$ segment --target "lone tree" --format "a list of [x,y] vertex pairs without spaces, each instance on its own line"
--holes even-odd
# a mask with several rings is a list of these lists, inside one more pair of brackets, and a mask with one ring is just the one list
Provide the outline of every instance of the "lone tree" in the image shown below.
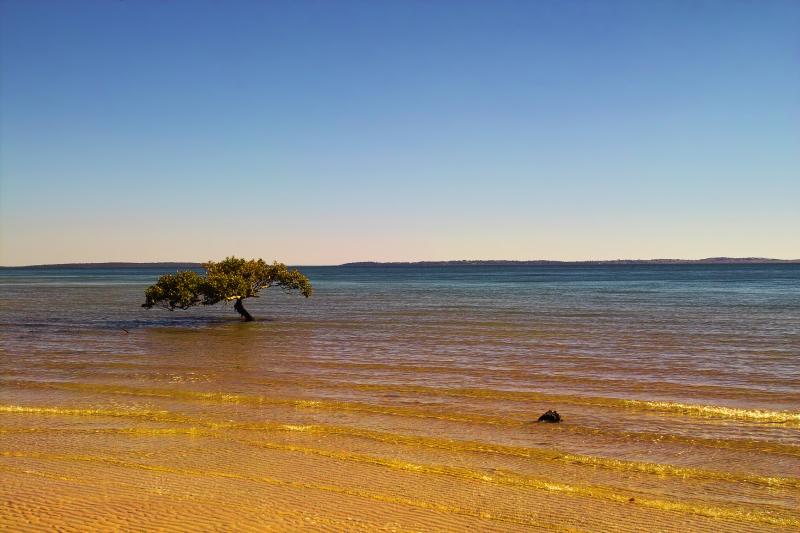
[[163,274],[157,282],[145,291],[146,302],[141,307],[150,308],[157,306],[170,310],[183,309],[198,305],[212,305],[222,301],[235,301],[234,308],[246,321],[252,321],[254,317],[243,307],[242,300],[252,297],[257,297],[260,290],[275,286],[281,287],[286,293],[296,290],[306,297],[310,296],[313,289],[308,278],[295,269],[289,270],[284,264],[276,262],[268,264],[261,259],[255,260],[247,260],[234,257],[229,257],[219,262],[209,262],[202,264],[207,273],[203,276],[193,271],[179,271],[174,274]]

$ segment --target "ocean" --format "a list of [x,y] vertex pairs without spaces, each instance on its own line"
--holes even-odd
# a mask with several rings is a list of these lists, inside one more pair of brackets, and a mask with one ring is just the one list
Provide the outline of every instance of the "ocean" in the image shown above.
[[[273,288],[244,303],[258,321],[244,324],[229,304],[173,312],[141,308],[144,289],[164,271],[153,267],[0,269],[0,522],[13,529],[190,529],[466,531],[584,530],[588,531],[789,530],[800,528],[800,264],[720,265],[396,266],[300,267],[316,288],[309,300]],[[561,424],[535,423],[548,408],[561,413]]]

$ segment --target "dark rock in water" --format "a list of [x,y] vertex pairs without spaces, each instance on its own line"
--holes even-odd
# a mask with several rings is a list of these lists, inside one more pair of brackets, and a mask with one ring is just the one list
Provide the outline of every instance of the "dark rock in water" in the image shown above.
[[538,418],[537,422],[541,422],[558,423],[562,421],[561,417],[556,411],[552,410],[548,410],[547,412],[543,414]]

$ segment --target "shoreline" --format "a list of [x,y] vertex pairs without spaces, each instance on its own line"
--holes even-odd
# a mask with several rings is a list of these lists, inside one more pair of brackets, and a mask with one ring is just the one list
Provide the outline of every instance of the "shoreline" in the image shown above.
[[[800,264],[800,259],[783,259],[752,257],[733,258],[729,257],[713,257],[700,259],[631,259],[566,261],[558,260],[473,260],[469,259],[433,261],[429,260],[404,262],[400,261],[360,261],[329,265],[292,265],[300,267],[360,267],[407,266],[419,267],[432,266],[436,267],[445,266],[608,266],[621,265],[625,266],[644,265],[753,265]],[[77,262],[75,263],[62,263],[0,266],[0,270],[7,269],[107,268],[201,268],[203,263],[199,262]]]

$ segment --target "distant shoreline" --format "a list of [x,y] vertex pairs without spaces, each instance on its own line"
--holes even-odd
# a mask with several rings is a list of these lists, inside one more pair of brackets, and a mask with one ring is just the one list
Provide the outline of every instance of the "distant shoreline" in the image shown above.
[[140,268],[151,267],[174,268],[200,268],[203,264],[190,262],[98,262],[96,263],[71,263],[49,264],[26,265],[20,266],[0,266],[0,269],[16,269],[35,268],[46,269],[69,268]]
[[[727,264],[736,265],[759,264],[800,264],[800,259],[777,259],[752,257],[742,258],[716,257],[700,259],[632,259],[566,261],[552,260],[458,260],[436,261],[396,262],[379,262],[373,261],[351,262],[338,265],[301,265],[306,267],[313,266],[369,267],[388,266],[431,266],[435,267],[442,266],[563,266],[576,265],[580,266],[605,265],[660,265]],[[195,262],[94,262],[92,263],[69,263],[14,266],[0,266],[0,269],[16,269],[33,268],[46,269],[69,268],[167,268],[171,269],[190,268],[201,268],[203,263]]]
[[339,266],[454,266],[467,265],[509,266],[586,265],[666,265],[689,264],[777,264],[781,263],[800,264],[800,259],[778,259],[749,257],[740,258],[716,257],[692,260],[688,259],[633,259],[562,261],[556,260],[462,260],[440,261],[396,262],[354,262],[346,263]]

